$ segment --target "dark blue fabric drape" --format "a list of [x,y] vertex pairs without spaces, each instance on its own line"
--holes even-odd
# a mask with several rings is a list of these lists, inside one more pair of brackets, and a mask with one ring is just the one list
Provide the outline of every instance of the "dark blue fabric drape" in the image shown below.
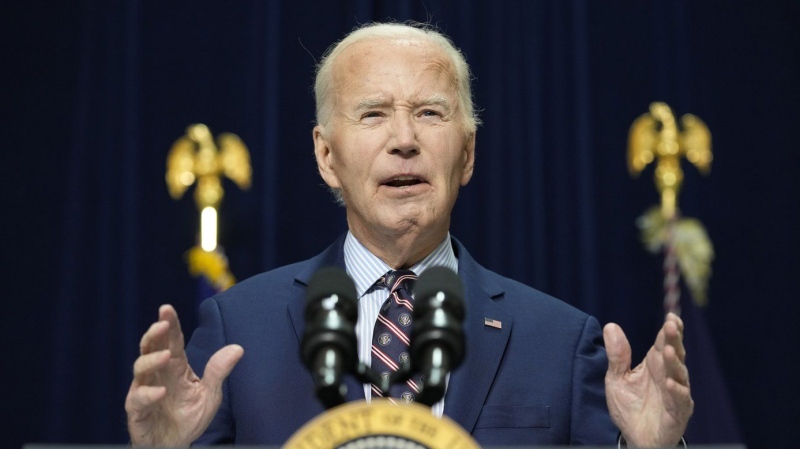
[[698,413],[734,412],[740,429],[710,434],[704,418],[692,423],[696,442],[745,440],[751,447],[790,446],[792,426],[800,419],[800,399],[795,384],[800,375],[800,343],[793,323],[799,309],[793,282],[800,267],[800,179],[796,124],[800,122],[800,6],[792,0],[768,2],[596,2],[573,0],[447,2],[442,0],[240,1],[147,2],[85,0],[77,5],[21,2],[2,14],[2,38],[11,44],[2,73],[3,134],[10,159],[4,166],[8,208],[2,221],[6,306],[0,325],[6,335],[0,405],[12,448],[26,442],[127,442],[123,406],[140,337],[165,301],[176,305],[186,331],[196,326],[194,282],[186,272],[183,254],[194,242],[198,215],[191,199],[170,200],[164,182],[166,151],[190,123],[205,122],[213,132],[237,132],[252,150],[254,187],[246,193],[226,182],[219,238],[239,279],[316,254],[346,228],[343,210],[331,202],[316,171],[311,144],[313,66],[327,47],[357,24],[385,19],[429,21],[440,26],[464,50],[475,75],[474,94],[485,124],[478,132],[476,173],[454,210],[452,231],[485,266],[556,296],[606,321],[619,322],[631,338],[637,362],[644,356],[661,321],[661,260],[645,252],[638,240],[634,219],[658,200],[650,169],[636,181],[627,175],[625,156],[628,127],[655,100],[667,101],[680,114],[690,111],[705,120],[713,132],[715,157],[710,178],[703,178],[689,165],[680,202],[685,214],[703,220],[717,249],[710,305],[705,311],[687,310],[687,320],[698,326],[687,351],[715,351],[720,375],[700,382],[708,356],[696,362],[698,400],[710,391],[731,391],[730,403],[697,402]]

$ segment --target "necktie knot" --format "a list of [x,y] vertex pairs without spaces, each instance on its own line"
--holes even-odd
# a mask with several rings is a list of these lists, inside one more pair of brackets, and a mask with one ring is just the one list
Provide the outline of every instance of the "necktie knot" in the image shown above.
[[404,289],[407,293],[410,296],[414,283],[417,278],[416,274],[410,270],[393,270],[385,274],[381,279],[383,286],[390,290],[390,293],[394,293],[400,289]]

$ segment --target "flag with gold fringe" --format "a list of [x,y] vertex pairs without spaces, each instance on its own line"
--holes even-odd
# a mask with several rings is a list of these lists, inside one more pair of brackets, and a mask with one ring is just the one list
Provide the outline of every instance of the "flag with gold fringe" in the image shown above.
[[186,190],[196,182],[195,201],[200,213],[200,242],[185,254],[190,274],[198,279],[198,296],[200,301],[228,288],[236,282],[230,270],[227,259],[222,248],[217,245],[217,211],[224,195],[221,177],[227,177],[243,189],[250,188],[252,172],[249,151],[240,138],[234,134],[222,133],[215,139],[205,124],[193,124],[187,127],[185,135],[176,140],[168,153],[166,180],[170,194],[175,200],[180,199]]
[[[680,128],[668,104],[660,102],[650,104],[650,111],[635,120],[629,134],[628,165],[631,175],[638,176],[651,161],[656,163],[655,182],[661,196],[661,205],[650,209],[636,220],[641,239],[648,251],[654,254],[663,254],[664,290],[663,306],[665,314],[671,312],[681,316],[684,323],[684,342],[695,410],[686,431],[686,440],[696,444],[729,443],[743,442],[731,400],[702,308],[708,304],[711,264],[715,256],[713,245],[703,225],[698,219],[682,217],[676,201],[684,178],[680,160],[684,156],[704,174],[708,174],[713,156],[711,150],[711,135],[705,124],[696,116],[689,114],[682,116]],[[681,301],[684,285],[690,301]]]
[[216,294],[229,288],[236,283],[236,279],[232,274],[229,267],[227,258],[221,248],[210,251],[205,251],[201,246],[194,246],[186,254],[186,260],[190,274],[194,277],[198,279],[198,297],[200,301]]

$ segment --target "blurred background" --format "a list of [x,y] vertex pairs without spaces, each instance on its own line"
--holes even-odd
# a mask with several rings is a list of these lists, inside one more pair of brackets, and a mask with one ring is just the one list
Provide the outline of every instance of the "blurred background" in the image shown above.
[[379,19],[430,21],[449,34],[466,55],[474,73],[474,96],[485,124],[478,130],[476,171],[454,210],[452,232],[484,266],[558,297],[607,322],[617,321],[631,338],[637,362],[644,355],[662,321],[662,257],[645,252],[634,220],[659,200],[650,166],[637,180],[630,177],[625,163],[628,127],[654,101],[667,101],[677,114],[694,113],[706,122],[712,133],[715,158],[708,178],[684,162],[686,180],[679,202],[684,215],[702,220],[716,249],[707,308],[700,310],[682,295],[696,412],[688,433],[691,442],[746,442],[749,447],[791,447],[800,417],[800,346],[796,281],[800,270],[800,140],[800,4],[796,0],[750,1],[446,1],[442,0],[238,1],[48,1],[4,2],[0,15],[3,55],[0,102],[3,155],[2,273],[4,289],[0,408],[4,447],[19,447],[23,442],[128,443],[123,406],[140,337],[165,302],[175,304],[187,333],[195,327],[199,284],[186,271],[185,252],[196,243],[198,213],[190,196],[176,202],[169,197],[164,180],[167,150],[191,123],[204,122],[214,134],[233,131],[250,147],[254,186],[243,192],[226,180],[219,239],[238,279],[317,254],[346,229],[343,210],[333,204],[316,171],[311,136],[314,118],[313,67],[328,46],[357,25]]

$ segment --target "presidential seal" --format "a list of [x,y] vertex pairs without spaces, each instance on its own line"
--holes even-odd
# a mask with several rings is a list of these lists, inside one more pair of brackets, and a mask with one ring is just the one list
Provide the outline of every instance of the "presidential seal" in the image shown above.
[[438,418],[432,415],[430,408],[414,403],[403,405],[394,405],[384,399],[378,399],[369,404],[362,401],[349,403],[333,408],[318,416],[298,430],[284,445],[282,449],[480,449],[479,445],[473,440],[469,434],[448,417]]

